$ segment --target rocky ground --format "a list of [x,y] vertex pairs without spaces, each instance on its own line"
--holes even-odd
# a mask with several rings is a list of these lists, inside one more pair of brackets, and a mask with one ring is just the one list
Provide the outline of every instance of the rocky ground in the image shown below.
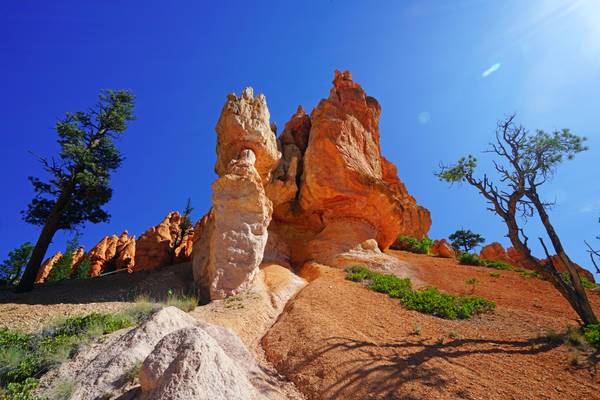
[[[409,275],[421,285],[432,285],[451,293],[479,295],[498,302],[495,312],[464,321],[450,321],[403,309],[397,301],[371,291],[359,284],[346,281],[343,270],[310,263],[298,272],[309,283],[293,297],[296,290],[306,283],[287,270],[277,265],[264,265],[253,289],[246,294],[198,307],[190,315],[197,320],[225,327],[238,336],[286,399],[342,399],[600,399],[600,374],[597,370],[597,360],[562,343],[539,339],[549,332],[560,332],[576,324],[575,314],[548,282],[535,278],[525,278],[515,272],[459,265],[453,260],[390,250],[389,254],[400,261],[392,272],[402,276]],[[189,263],[148,272],[118,274],[96,279],[44,285],[26,296],[3,291],[0,296],[0,326],[32,331],[59,316],[118,310],[130,304],[137,295],[144,294],[157,299],[165,298],[168,288],[185,293],[192,281]],[[594,307],[600,313],[600,295],[590,294]],[[474,277],[478,281],[474,286],[465,282]],[[279,373],[292,382],[279,378]]]
[[[474,289],[465,281],[472,277],[478,279],[473,293],[497,301],[496,312],[465,321],[450,321],[403,309],[397,301],[371,291],[359,284],[344,280],[344,271],[322,266],[300,272],[312,282],[297,295],[262,341],[269,360],[274,363],[279,372],[290,378],[309,399],[600,399],[600,375],[597,369],[597,361],[576,353],[567,346],[539,339],[550,330],[561,331],[577,322],[569,306],[547,282],[534,278],[523,278],[518,273],[457,265],[455,261],[401,252],[391,253],[415,267],[422,281],[452,293],[470,294]],[[595,308],[600,312],[600,297],[591,295]],[[492,272],[500,272],[500,278],[491,277]],[[575,358],[581,365],[574,365]]]

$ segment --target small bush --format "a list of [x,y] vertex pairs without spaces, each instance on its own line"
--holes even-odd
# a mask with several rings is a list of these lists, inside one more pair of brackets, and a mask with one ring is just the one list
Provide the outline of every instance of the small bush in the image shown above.
[[385,293],[394,298],[399,298],[402,304],[408,309],[417,311],[448,319],[466,319],[476,314],[486,312],[495,308],[495,303],[482,298],[458,296],[440,292],[437,288],[428,288],[420,290],[413,290],[409,278],[399,278],[394,275],[380,274],[359,266],[346,268],[347,279],[352,281],[365,283],[369,289],[382,293]]
[[145,296],[137,296],[134,301],[134,305],[129,307],[124,313],[134,320],[142,322],[148,319],[162,307],[159,303],[152,302],[149,297]]
[[492,278],[498,278],[502,275],[499,273],[494,272],[489,274]]
[[480,266],[481,264],[481,260],[477,255],[470,253],[462,253],[459,257],[459,263],[465,265]]
[[593,324],[587,325],[584,329],[584,337],[589,344],[599,350],[600,350],[600,323]]
[[391,247],[394,249],[407,251],[419,254],[430,254],[430,249],[433,244],[433,240],[427,238],[419,239],[410,236],[406,236],[400,235],[397,239],[395,243]]
[[38,400],[31,392],[36,389],[39,383],[38,379],[32,378],[28,378],[22,383],[13,382],[6,385],[6,389],[0,389],[0,400]]

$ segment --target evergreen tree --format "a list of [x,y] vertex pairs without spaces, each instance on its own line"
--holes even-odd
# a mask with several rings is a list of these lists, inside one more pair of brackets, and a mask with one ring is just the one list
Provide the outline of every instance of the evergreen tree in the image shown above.
[[61,280],[69,279],[71,276],[73,264],[73,256],[75,252],[80,247],[79,242],[79,234],[76,233],[67,243],[66,248],[63,254],[58,261],[54,264],[47,277],[46,282],[60,281]]
[[171,264],[175,263],[176,254],[175,253],[176,249],[180,247],[185,237],[193,227],[193,224],[190,218],[193,208],[191,204],[191,200],[192,199],[188,198],[186,206],[181,215],[182,215],[179,225],[178,233],[175,239],[171,248]]
[[9,252],[7,259],[0,264],[0,280],[4,282],[9,286],[15,285],[19,280],[24,269],[25,268],[33,250],[33,245],[29,242],[25,242],[19,247]]
[[473,232],[470,230],[459,229],[447,237],[451,240],[452,245],[456,250],[465,252],[466,253],[470,252],[472,249],[484,243],[485,239],[479,234]]
[[110,200],[112,193],[110,186],[110,174],[121,165],[122,157],[113,141],[127,130],[127,122],[133,120],[134,96],[126,90],[115,91],[109,90],[100,92],[98,105],[86,112],[69,113],[55,125],[60,151],[57,158],[38,158],[49,178],[29,177],[36,194],[26,210],[22,212],[25,222],[43,227],[18,287],[18,292],[32,290],[34,281],[52,239],[57,231],[74,229],[86,222],[98,223],[108,221],[110,216],[102,207]]

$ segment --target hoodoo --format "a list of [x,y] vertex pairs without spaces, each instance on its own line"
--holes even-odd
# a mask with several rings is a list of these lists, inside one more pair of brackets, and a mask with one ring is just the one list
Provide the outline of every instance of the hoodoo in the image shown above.
[[[380,105],[373,97],[367,96],[359,84],[353,81],[350,72],[336,72],[329,97],[322,100],[309,116],[300,105],[278,138],[272,126],[265,96],[259,95],[255,97],[251,88],[244,89],[240,97],[230,94],[227,98],[217,125],[217,161],[215,169],[220,178],[213,184],[213,208],[203,219],[200,233],[197,228],[193,253],[194,274],[197,286],[205,300],[220,298],[237,293],[249,284],[264,259],[284,265],[298,267],[308,260],[338,266],[340,259],[353,259],[341,256],[352,251],[381,258],[380,250],[386,249],[401,234],[423,237],[428,233],[431,221],[428,210],[418,205],[398,177],[395,166],[382,156],[379,138]],[[374,240],[378,249],[364,243]]]

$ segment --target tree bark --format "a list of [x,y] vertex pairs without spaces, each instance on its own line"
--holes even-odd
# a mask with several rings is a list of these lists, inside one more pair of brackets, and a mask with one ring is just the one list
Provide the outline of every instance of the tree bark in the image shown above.
[[[539,215],[557,255],[566,266],[570,276],[571,280],[572,289],[569,294],[569,300],[583,321],[585,325],[598,323],[598,320],[592,308],[582,283],[580,275],[573,263],[567,255],[558,236],[542,203],[536,193],[530,193],[528,196],[538,211]],[[548,260],[552,268],[556,270],[550,256]],[[563,280],[557,271],[555,278]]]
[[43,227],[39,237],[33,250],[24,273],[16,289],[17,293],[27,292],[32,290],[38,273],[48,248],[55,234],[59,229],[62,212],[69,203],[70,196],[75,183],[73,177],[66,188],[62,191],[50,213],[50,214]]

